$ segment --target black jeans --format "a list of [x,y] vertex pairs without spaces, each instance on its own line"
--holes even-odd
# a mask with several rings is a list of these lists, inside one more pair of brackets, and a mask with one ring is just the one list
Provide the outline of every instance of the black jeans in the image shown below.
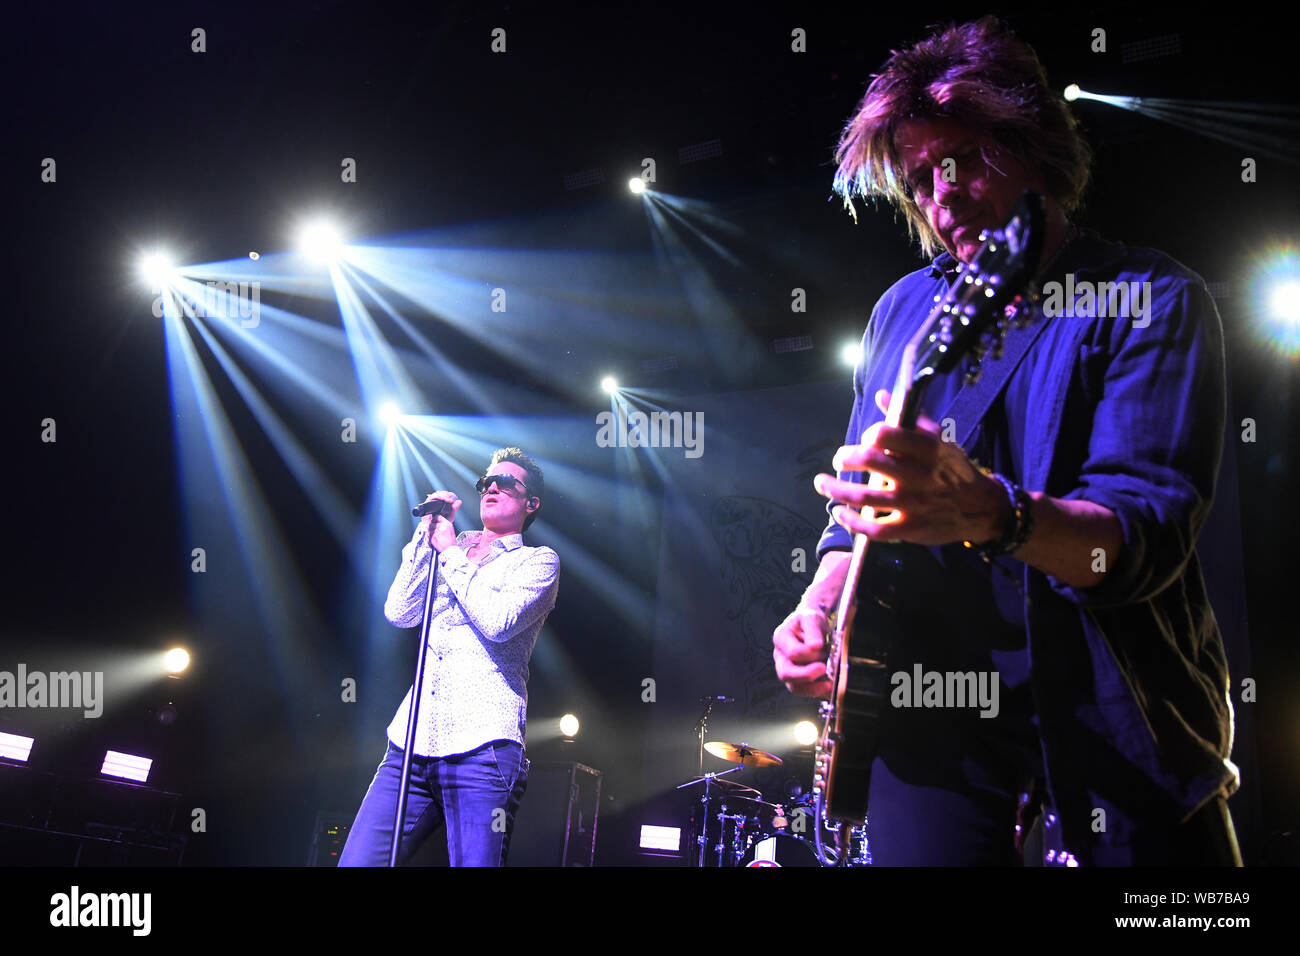
[[[1018,805],[1029,778],[1022,750],[983,732],[978,723],[934,711],[901,713],[887,714],[890,733],[872,767],[867,832],[874,864],[890,866],[1012,866],[1020,864],[1015,844]],[[1225,797],[1214,798],[1183,824],[1153,822],[1145,815],[1109,823],[1133,835],[1123,846],[1094,846],[1083,865],[1114,866],[1238,866],[1242,863]],[[1026,866],[1043,863],[1041,833],[1033,833],[1026,846]],[[1082,857],[1078,848],[1064,846]]]

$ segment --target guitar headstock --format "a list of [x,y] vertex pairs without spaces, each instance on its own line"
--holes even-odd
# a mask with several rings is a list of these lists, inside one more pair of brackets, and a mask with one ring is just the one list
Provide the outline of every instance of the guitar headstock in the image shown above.
[[979,363],[987,352],[998,358],[1011,320],[1026,313],[1025,303],[1037,294],[1030,288],[1044,244],[1045,214],[1042,196],[1028,191],[1022,195],[1006,224],[997,230],[981,232],[982,246],[969,264],[959,264],[957,281],[943,294],[935,297],[936,305],[912,343],[915,347],[911,376],[914,383],[922,378],[952,371],[962,359],[967,359],[967,382],[978,377]]

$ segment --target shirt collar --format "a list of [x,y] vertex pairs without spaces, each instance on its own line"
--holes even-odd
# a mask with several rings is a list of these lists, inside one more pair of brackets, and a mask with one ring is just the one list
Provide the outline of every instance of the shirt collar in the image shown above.
[[[505,536],[494,539],[491,546],[493,550],[500,550],[511,551],[523,546],[521,532]],[[464,531],[458,537],[458,543],[476,544],[482,536],[483,531]]]
[[954,271],[957,266],[957,260],[949,253],[945,250],[934,258],[929,268],[929,275],[934,278],[939,278]]
[[[1066,245],[1057,254],[1057,262],[1051,265],[1058,268],[1062,264],[1080,258],[1081,252],[1086,259],[1090,254],[1095,255],[1099,247],[1105,246],[1105,242],[1096,231],[1086,227],[1076,227],[1073,237],[1067,235]],[[944,249],[932,261],[927,273],[934,279],[953,274],[959,263],[951,254]],[[1099,271],[1100,267],[1080,266],[1079,273]]]

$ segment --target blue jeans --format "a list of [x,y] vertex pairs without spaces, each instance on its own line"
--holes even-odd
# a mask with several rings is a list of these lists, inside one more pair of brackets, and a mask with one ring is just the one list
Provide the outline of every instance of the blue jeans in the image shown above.
[[[526,787],[528,762],[519,743],[497,740],[465,754],[438,758],[412,755],[410,776],[399,864],[408,861],[430,835],[445,824],[450,866],[505,866],[515,814]],[[391,742],[362,802],[339,861],[339,866],[388,866],[403,758],[403,751]]]

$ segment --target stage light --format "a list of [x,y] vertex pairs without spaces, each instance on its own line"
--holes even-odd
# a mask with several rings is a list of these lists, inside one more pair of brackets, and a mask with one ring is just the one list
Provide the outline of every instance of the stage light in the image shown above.
[[1072,102],[1076,100],[1081,92],[1080,87],[1076,84],[1070,84],[1064,89],[1063,94],[1065,100]]
[[339,257],[343,248],[342,236],[337,228],[327,222],[316,220],[303,226],[299,234],[299,246],[305,255],[319,262],[329,262]]
[[248,255],[250,259],[255,261],[260,258],[260,254],[256,251],[250,251]]
[[23,762],[27,761],[34,742],[34,738],[0,732],[0,758]]
[[578,718],[572,714],[565,714],[560,720],[559,724],[561,733],[566,738],[573,738],[577,736],[580,728]]
[[815,724],[810,721],[799,721],[795,726],[793,731],[796,742],[801,746],[810,746],[819,738],[819,731]]
[[645,192],[647,187],[645,181],[639,177],[632,177],[627,184],[630,191],[635,195],[639,195]]
[[164,657],[164,667],[170,675],[175,676],[183,672],[188,666],[190,662],[190,654],[183,648],[178,647],[168,651]]
[[600,386],[606,393],[613,394],[618,391],[618,385],[616,380],[610,376],[606,376],[601,381]]
[[853,342],[844,344],[841,350],[841,359],[847,365],[855,369],[861,357],[861,345],[857,342]]
[[1279,355],[1292,360],[1300,358],[1300,248],[1291,243],[1280,243],[1258,254],[1252,277],[1249,281],[1249,310],[1252,314],[1254,334]]
[[139,272],[142,278],[151,288],[162,289],[175,281],[176,277],[175,265],[169,257],[162,253],[152,253],[142,257],[139,264]]
[[391,427],[399,421],[401,417],[400,411],[395,403],[391,402],[386,402],[379,407],[379,415],[382,422],[387,426]]
[[677,851],[681,844],[681,828],[664,826],[648,825],[643,824],[640,829],[640,836],[639,847],[644,850]]
[[1269,297],[1269,311],[1272,319],[1291,324],[1300,323],[1300,280],[1287,280],[1276,283]]
[[106,775],[142,782],[146,782],[152,765],[152,759],[110,750],[106,752],[105,759],[100,772]]

